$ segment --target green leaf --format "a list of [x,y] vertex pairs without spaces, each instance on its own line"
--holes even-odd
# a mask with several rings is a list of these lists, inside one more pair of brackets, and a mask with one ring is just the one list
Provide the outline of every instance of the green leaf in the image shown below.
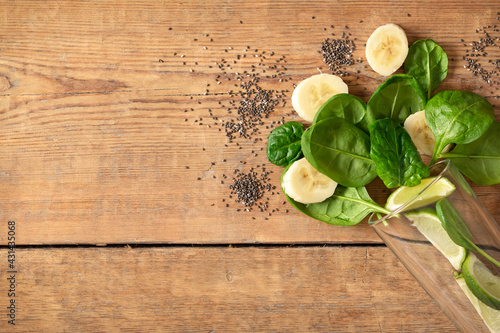
[[405,73],[413,76],[419,83],[424,93],[427,93],[427,97],[430,98],[434,90],[438,88],[441,82],[446,78],[448,70],[448,59],[446,54],[443,50],[437,43],[430,39],[420,40],[413,43],[410,48],[404,64]]
[[365,117],[366,111],[366,105],[363,100],[353,95],[341,93],[333,96],[319,108],[313,121],[314,124],[324,119],[334,116],[344,119],[352,124],[357,124]]
[[301,144],[301,138],[304,131],[302,123],[290,121],[272,130],[268,137],[267,148],[267,156],[270,162],[279,166],[286,166],[302,157]]
[[443,227],[446,231],[450,237],[457,245],[461,246],[470,250],[475,250],[476,248],[472,238],[472,234],[463,220],[460,214],[451,202],[446,198],[441,198],[436,204],[436,211],[439,218]]
[[370,158],[370,140],[368,135],[363,131],[352,124],[341,118],[335,117],[329,117],[318,122],[305,131],[302,137],[302,148],[304,155],[311,165],[319,171],[343,186],[350,187],[357,187],[364,186],[370,182],[377,176],[375,168],[375,164]]
[[435,95],[428,101],[425,111],[426,120],[428,125],[435,137],[435,150],[430,164],[434,163],[446,145],[451,143],[460,144],[465,144],[473,142],[482,136],[494,121],[494,111],[492,106],[482,97],[474,93],[466,91],[441,91]]
[[400,74],[392,76],[379,86],[375,91],[367,104],[367,114],[361,124],[367,128],[375,121],[379,119],[390,118],[394,119],[403,124],[408,116],[419,111],[424,110],[426,102],[426,98],[419,85],[413,76],[404,74]]
[[471,180],[478,185],[491,185],[500,183],[500,122],[493,122],[484,135],[478,139],[468,144],[457,145],[454,150],[449,153],[442,153],[438,157],[450,159],[457,167],[461,171]]
[[376,164],[376,170],[378,175],[382,180],[388,189],[401,186],[407,186],[411,187],[420,184],[421,179],[430,176],[430,169],[423,163],[419,154],[410,136],[406,131],[395,119],[388,118],[375,121],[370,127],[371,150],[370,154],[371,158]]
[[[338,185],[333,195],[322,202],[310,204],[303,204],[294,200],[285,194],[288,201],[297,209],[308,216],[318,220],[332,225],[349,226],[357,224],[363,220],[370,212],[377,212],[385,214],[391,213],[379,205],[371,199],[365,187],[360,187],[356,188],[350,187],[345,187]],[[286,169],[283,174],[287,171]]]
[[479,252],[500,268],[500,263],[490,256],[475,244],[473,240],[473,237],[467,225],[463,220],[459,212],[448,198],[442,198],[436,204],[436,211],[443,227],[446,231],[451,239],[458,245],[470,250]]

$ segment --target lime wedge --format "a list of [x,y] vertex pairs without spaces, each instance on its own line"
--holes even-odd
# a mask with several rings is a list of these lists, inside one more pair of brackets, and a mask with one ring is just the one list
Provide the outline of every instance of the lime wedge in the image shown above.
[[[444,197],[448,196],[455,190],[455,186],[446,178],[441,178],[434,183],[421,195],[409,205],[404,208],[404,211],[410,210],[422,207],[435,202]],[[400,207],[404,204],[418,195],[437,178],[424,178],[419,185],[411,187],[403,186],[400,187],[389,196],[386,204],[386,208],[391,211],[393,211]]]
[[457,278],[456,281],[467,296],[483,320],[488,328],[492,333],[500,333],[500,310],[496,310],[486,305],[480,301],[478,299],[470,290],[465,282],[464,278]]
[[435,210],[431,208],[425,208],[420,210],[408,212],[406,216],[413,224],[430,242],[434,246],[447,258],[456,270],[460,270],[462,263],[466,256],[466,250],[452,241],[448,234],[442,226]]
[[475,296],[482,302],[492,308],[500,311],[500,277],[493,274],[484,263],[479,260],[472,252],[467,257],[462,266],[462,274],[468,287]]

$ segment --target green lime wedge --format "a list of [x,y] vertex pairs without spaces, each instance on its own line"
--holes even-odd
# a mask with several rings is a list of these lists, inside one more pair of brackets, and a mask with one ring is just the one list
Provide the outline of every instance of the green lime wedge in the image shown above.
[[500,277],[493,274],[484,263],[479,260],[473,253],[469,253],[462,266],[462,274],[468,287],[475,296],[482,302],[492,308],[500,311]]
[[430,242],[434,246],[447,258],[456,270],[460,270],[463,262],[466,256],[466,249],[454,243],[442,226],[435,209],[429,208],[423,208],[423,209],[407,212],[406,216],[413,224]]
[[464,278],[457,278],[456,281],[467,296],[483,320],[488,328],[492,333],[500,333],[500,311],[492,308],[486,305],[482,302],[471,292],[466,283]]
[[[386,204],[386,208],[391,211],[394,211],[412,199],[419,195],[417,198],[404,208],[404,211],[410,210],[422,207],[435,202],[442,198],[450,195],[455,190],[455,186],[446,178],[441,178],[434,183],[432,183],[436,178],[424,178],[419,185],[411,187],[403,186],[400,187],[389,196]],[[431,186],[426,189],[424,193],[420,193],[429,185]]]

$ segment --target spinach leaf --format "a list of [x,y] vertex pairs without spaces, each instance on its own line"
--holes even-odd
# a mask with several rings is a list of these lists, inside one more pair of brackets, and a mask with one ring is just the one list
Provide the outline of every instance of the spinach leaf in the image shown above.
[[[385,214],[389,214],[390,212],[373,201],[370,197],[365,187],[345,187],[338,185],[333,195],[322,202],[310,204],[303,204],[296,201],[285,194],[288,201],[297,209],[308,216],[318,220],[332,225],[349,226],[357,224],[363,220],[370,212],[377,212]],[[287,171],[286,169],[283,174]]]
[[463,220],[459,212],[448,198],[442,198],[436,204],[436,211],[443,227],[453,241],[456,244],[470,250],[479,252],[500,268],[500,263],[490,256],[483,250],[476,245],[473,240],[473,237],[467,225]]
[[431,162],[433,164],[446,145],[451,143],[460,144],[465,144],[470,143],[481,137],[487,130],[494,120],[494,111],[492,106],[482,97],[474,93],[466,91],[441,91],[432,97],[428,102],[425,109],[425,116],[428,125],[435,137],[435,147]]
[[332,116],[318,122],[305,131],[302,137],[302,150],[306,158],[312,166],[338,183],[347,187],[357,187],[364,186],[370,182],[377,176],[375,168],[375,164],[370,158],[370,140],[368,135],[363,131],[347,121],[341,118]]
[[440,46],[430,38],[425,40],[419,40],[413,43],[410,48],[404,64],[405,73],[413,76],[418,82],[425,94],[427,92],[427,98],[431,98],[432,92],[439,87],[440,83],[446,78],[448,69],[448,59],[446,54]]
[[457,145],[452,152],[439,154],[439,157],[450,159],[457,167],[461,171],[471,180],[478,185],[491,185],[500,183],[500,122],[493,122],[484,135],[475,141],[468,144]]
[[371,150],[370,154],[371,158],[376,164],[376,170],[378,175],[382,180],[387,188],[403,186],[407,186],[411,187],[420,184],[421,179],[430,176],[430,169],[423,163],[415,145],[414,145],[410,136],[406,131],[395,119],[387,118],[375,121],[370,127]]
[[326,102],[320,107],[313,121],[313,124],[329,117],[334,116],[342,118],[353,124],[357,124],[365,117],[366,111],[366,105],[363,100],[353,95],[343,93],[341,94],[337,94],[333,96]]
[[426,102],[426,98],[414,76],[403,74],[398,74],[392,76],[379,86],[372,95],[367,104],[367,114],[361,125],[367,128],[375,121],[379,119],[390,118],[397,120],[402,125],[408,116],[419,111],[424,110]]
[[456,244],[461,246],[470,250],[476,250],[472,235],[466,224],[463,220],[460,214],[451,202],[446,198],[444,198],[439,200],[436,204],[436,211],[439,218],[443,227],[446,231],[450,237]]
[[281,125],[273,130],[269,135],[267,145],[267,156],[270,162],[279,166],[286,166],[302,157],[301,144],[301,138],[304,131],[302,123],[292,121]]

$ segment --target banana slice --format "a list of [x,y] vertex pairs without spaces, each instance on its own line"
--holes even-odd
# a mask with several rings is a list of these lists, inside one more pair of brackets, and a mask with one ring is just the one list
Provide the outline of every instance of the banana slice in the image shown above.
[[[427,124],[425,117],[425,111],[419,111],[415,113],[408,116],[404,123],[404,128],[409,134],[419,153],[427,155],[432,156],[434,151],[435,145],[435,138],[432,132]],[[448,152],[452,145],[448,145],[444,148],[443,152]]]
[[341,93],[348,93],[348,87],[339,76],[327,74],[317,74],[302,81],[297,85],[292,94],[292,105],[294,109],[299,115],[302,118],[307,121],[312,122],[319,108],[332,96]]
[[304,204],[308,204],[321,202],[333,195],[337,186],[337,183],[318,171],[304,158],[296,161],[291,165],[283,176],[282,183],[281,185],[286,195],[287,195],[296,201]]
[[366,44],[366,57],[369,64],[374,71],[383,76],[389,76],[402,66],[409,50],[407,36],[402,28],[395,24],[388,24],[378,27],[371,35]]

